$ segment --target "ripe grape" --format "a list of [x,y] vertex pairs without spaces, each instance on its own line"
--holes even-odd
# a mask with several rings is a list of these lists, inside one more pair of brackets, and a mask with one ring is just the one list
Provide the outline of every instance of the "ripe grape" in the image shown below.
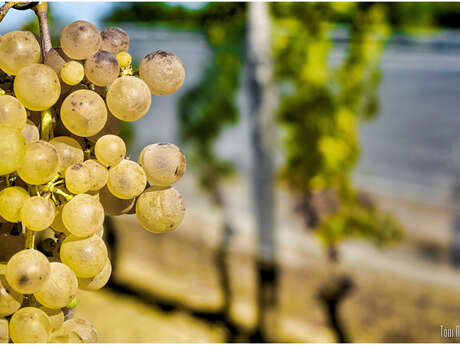
[[62,310],[60,309],[54,309],[48,308],[44,306],[40,306],[39,309],[45,312],[50,320],[51,330],[56,330],[60,328],[64,322],[64,314]]
[[26,143],[37,141],[39,140],[39,129],[32,121],[28,120],[27,121],[21,132],[25,139]]
[[104,268],[108,255],[106,245],[100,237],[96,235],[86,238],[82,238],[71,235],[64,240],[61,246],[60,253],[61,261],[72,269],[77,277],[82,278],[90,278],[95,276]]
[[60,43],[65,54],[71,58],[78,60],[84,60],[99,49],[101,45],[101,37],[98,29],[92,24],[86,21],[81,20],[68,24],[62,31],[60,37]]
[[66,136],[60,136],[54,138],[50,140],[50,144],[52,144],[56,149],[58,153],[60,162],[59,166],[58,171],[61,172],[65,171],[68,167],[74,164],[82,163],[84,158],[84,154],[81,145],[74,138]]
[[130,211],[133,207],[135,203],[135,198],[129,199],[122,199],[118,198],[111,193],[106,186],[99,191],[99,200],[103,207],[106,214],[114,216],[121,215],[126,213]]
[[83,343],[82,339],[73,331],[63,331],[59,329],[51,334],[48,340],[48,343]]
[[30,294],[39,291],[49,277],[50,271],[50,264],[46,256],[37,250],[33,249],[25,249],[20,251],[11,257],[7,264],[6,271],[6,280],[13,289],[24,294]]
[[151,102],[151,95],[147,84],[139,78],[132,76],[125,76],[116,79],[110,86],[107,92],[106,99],[107,105],[110,111],[114,116],[123,121],[136,121],[143,117],[149,110]]
[[81,163],[77,163],[70,166],[65,170],[65,183],[66,187],[71,193],[75,194],[79,194],[87,192],[91,186],[90,169],[85,165]]
[[121,162],[124,158],[126,154],[126,146],[123,140],[119,136],[108,134],[110,135],[105,135],[98,139],[95,145],[95,154],[98,161],[107,166],[114,166]]
[[95,276],[91,278],[78,278],[78,285],[80,289],[87,290],[98,290],[105,286],[111,276],[112,268],[111,262],[109,258],[107,258],[106,262],[103,269]]
[[65,127],[71,132],[76,135],[85,137],[97,134],[104,126],[107,120],[107,110],[104,101],[96,92],[88,90],[76,90],[66,97],[61,107],[61,119]]
[[12,223],[16,223],[21,221],[20,212],[23,205],[26,200],[29,199],[29,193],[24,189],[20,187],[14,186],[3,189],[0,193],[0,216]]
[[27,119],[27,115],[26,111],[24,107],[15,97],[8,95],[2,95],[0,98],[0,125],[11,128],[21,130],[25,126]]
[[75,236],[84,237],[90,236],[100,229],[104,220],[104,209],[98,200],[92,196],[87,194],[78,194],[63,207],[62,214],[62,219],[66,229]]
[[97,331],[91,323],[85,319],[81,318],[74,318],[64,322],[64,323],[59,331],[62,332],[67,333],[74,332],[83,343],[96,343],[98,339]]
[[171,187],[150,187],[137,198],[136,207],[136,215],[139,222],[145,229],[153,233],[164,233],[176,229],[178,225],[182,222],[185,212],[185,208],[183,200],[178,191]]
[[34,295],[37,301],[46,307],[53,309],[63,308],[71,302],[75,297],[78,290],[78,281],[73,271],[64,264],[57,262],[52,262],[50,265],[50,274],[49,278],[39,291],[34,293]]
[[63,233],[67,236],[71,234],[70,233],[67,229],[63,223],[62,218],[62,210],[64,206],[64,204],[61,204],[56,208],[55,217],[53,222],[51,226],[51,228],[57,232],[59,232]]
[[152,185],[161,186],[168,186],[178,181],[184,174],[186,167],[186,161],[185,156],[180,148],[173,144],[165,143],[159,143],[157,144],[152,144],[147,146],[142,150],[138,160],[139,163],[145,171],[147,179]]
[[130,54],[124,51],[119,53],[116,56],[116,58],[119,63],[120,67],[128,67],[130,66],[132,62],[132,58]]
[[63,81],[67,84],[72,86],[76,85],[82,81],[85,75],[84,66],[83,68],[82,64],[76,61],[69,61],[63,65],[60,71],[60,76]]
[[17,171],[20,178],[28,184],[37,185],[43,184],[48,182],[55,177],[58,171],[60,161],[57,149],[51,144],[45,141],[40,140],[33,142],[27,143],[24,158],[21,165]]
[[139,77],[146,82],[150,89],[152,94],[159,95],[168,95],[173,93],[181,87],[185,79],[185,70],[182,61],[174,53],[163,51],[158,50],[145,56],[141,62],[139,68]]
[[7,319],[1,318],[0,319],[0,343],[8,343],[9,341],[9,323]]
[[43,197],[39,196],[34,196],[26,199],[23,203],[20,213],[20,217],[22,222],[26,228],[35,231],[39,231],[47,229],[52,224],[55,217],[55,207],[52,201]]
[[7,33],[0,37],[0,67],[3,71],[12,75],[16,75],[20,69],[34,63],[39,63],[41,60],[41,50],[38,42],[33,33],[26,31],[13,31]]
[[102,50],[95,53],[90,56],[85,62],[84,67],[84,71],[87,79],[95,85],[100,86],[105,86],[113,82],[118,76],[120,72],[120,68],[119,64],[117,60],[113,54],[107,51]]
[[9,326],[10,336],[13,342],[18,343],[46,343],[51,331],[51,324],[49,319],[45,312],[35,307],[25,307],[15,312],[10,320]]
[[121,123],[121,121],[110,113],[109,111],[108,113],[107,120],[105,125],[104,126],[98,133],[93,136],[87,137],[88,140],[92,143],[96,143],[97,140],[104,135],[108,134],[112,134],[117,135],[120,133]]
[[61,89],[59,79],[55,71],[49,66],[41,64],[32,64],[23,68],[18,72],[14,82],[14,91],[18,100],[28,109],[36,111],[40,111],[48,109],[56,103],[60,95]]
[[146,184],[146,176],[144,170],[135,162],[124,159],[118,165],[114,166],[109,169],[109,176],[107,186],[110,192],[115,196],[121,199],[131,199],[139,195],[144,191]]
[[2,158],[0,161],[0,175],[4,175],[9,174],[13,172],[19,168],[23,161],[26,149],[25,144],[25,139],[23,135],[17,130],[0,126],[0,157]]
[[101,164],[97,160],[89,159],[91,160],[86,160],[83,164],[89,168],[90,176],[90,186],[89,191],[98,191],[106,185],[108,178],[108,170]]
[[6,280],[4,276],[0,276],[0,317],[8,316],[12,314],[21,307],[23,300],[23,295],[13,290]]
[[121,52],[128,52],[130,44],[128,35],[125,31],[118,27],[110,27],[105,29],[101,33],[102,43],[100,49],[112,53],[114,56]]

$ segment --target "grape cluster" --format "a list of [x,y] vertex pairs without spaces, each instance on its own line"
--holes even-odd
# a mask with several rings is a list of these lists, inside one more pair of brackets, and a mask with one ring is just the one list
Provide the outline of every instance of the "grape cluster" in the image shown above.
[[105,215],[135,214],[142,227],[153,233],[165,233],[178,227],[184,216],[185,209],[181,194],[171,186],[183,176],[186,168],[185,156],[177,146],[169,143],[155,143],[144,148],[135,162],[126,156],[126,144],[119,136],[121,121],[137,121],[150,109],[152,95],[169,95],[181,87],[185,77],[184,65],[176,55],[165,51],[150,53],[141,61],[138,74],[132,70],[128,35],[121,28],[111,27],[100,32],[91,22],[77,21],[65,26],[60,37],[60,46],[44,52],[34,33],[13,30],[0,38],[0,263],[0,315],[0,342],[97,342],[97,331],[87,320],[71,317],[78,289],[95,290],[102,288],[108,282],[112,269],[106,245],[102,237]]

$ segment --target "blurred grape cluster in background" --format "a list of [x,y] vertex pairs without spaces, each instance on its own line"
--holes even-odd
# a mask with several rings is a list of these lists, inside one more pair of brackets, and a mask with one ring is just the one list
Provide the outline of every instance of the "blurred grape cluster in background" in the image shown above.
[[[456,138],[460,125],[457,89],[460,84],[460,3],[183,3],[50,3],[52,35],[73,20],[88,19],[100,26],[119,26],[130,35],[133,60],[138,63],[153,47],[175,52],[187,66],[184,87],[171,97],[153,96],[150,115],[131,125],[123,124],[121,136],[127,141],[129,154],[135,160],[144,145],[165,140],[185,148],[189,171],[178,184],[188,209],[183,224],[168,237],[146,235],[129,214],[109,220],[108,236],[114,268],[111,283],[99,293],[78,295],[77,312],[93,321],[103,342],[297,341],[308,342],[439,342],[460,340],[440,338],[440,326],[455,327],[460,309],[460,269],[460,200],[460,141]],[[38,32],[38,23],[4,22],[0,33],[19,28]]]

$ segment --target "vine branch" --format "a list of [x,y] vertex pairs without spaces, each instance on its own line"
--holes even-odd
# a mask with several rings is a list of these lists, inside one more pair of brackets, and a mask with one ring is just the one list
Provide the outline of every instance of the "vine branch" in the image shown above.
[[52,47],[51,39],[49,30],[48,19],[48,2],[41,2],[34,7],[34,11],[39,21],[40,33],[42,44],[42,54],[44,60],[48,52]]

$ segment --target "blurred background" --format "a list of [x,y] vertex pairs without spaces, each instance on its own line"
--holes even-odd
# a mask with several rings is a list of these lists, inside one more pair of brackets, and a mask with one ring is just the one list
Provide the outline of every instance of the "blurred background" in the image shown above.
[[[153,96],[149,115],[121,129],[134,160],[143,146],[164,140],[182,146],[188,159],[187,173],[175,186],[183,195],[187,209],[183,224],[174,232],[156,236],[141,229],[131,214],[106,220],[114,271],[109,285],[98,292],[79,292],[77,314],[88,318],[99,330],[101,342],[455,342],[460,338],[440,338],[440,326],[455,328],[460,310],[460,138],[459,94],[460,78],[460,3],[153,3],[50,3],[52,32],[58,46],[60,29],[76,19],[89,20],[100,28],[119,25],[130,35],[130,52],[137,63],[148,53],[157,49],[174,51],[186,65],[185,85],[172,96]],[[0,26],[0,33],[23,28],[37,30],[32,11],[10,11]]]

